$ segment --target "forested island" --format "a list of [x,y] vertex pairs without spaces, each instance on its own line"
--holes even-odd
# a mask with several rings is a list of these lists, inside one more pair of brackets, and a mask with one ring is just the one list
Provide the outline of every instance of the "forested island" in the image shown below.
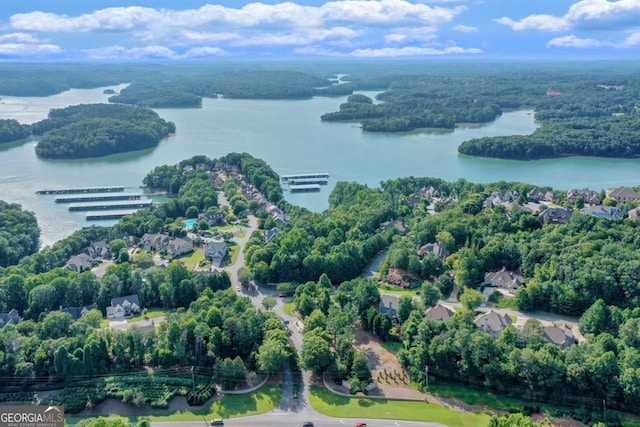
[[31,127],[32,134],[39,137],[35,150],[37,155],[44,158],[59,159],[98,157],[117,153],[140,150],[154,147],[171,133],[175,132],[175,125],[160,118],[154,111],[140,107],[112,104],[83,104],[60,109],[53,109],[49,112],[48,119],[35,123]]

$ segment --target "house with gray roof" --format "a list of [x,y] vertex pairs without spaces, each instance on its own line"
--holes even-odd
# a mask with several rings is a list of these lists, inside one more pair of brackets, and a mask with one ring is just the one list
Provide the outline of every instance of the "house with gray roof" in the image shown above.
[[211,262],[214,267],[220,267],[228,251],[226,243],[222,237],[217,237],[205,243],[205,257]]
[[515,292],[523,283],[523,276],[515,272],[506,270],[504,266],[501,270],[494,272],[490,272],[485,274],[483,285],[488,286],[501,288],[510,291]]
[[397,319],[397,313],[399,298],[396,294],[387,294],[385,293],[380,295],[381,298],[378,309],[380,313],[387,314],[393,319]]
[[579,211],[584,214],[600,218],[611,220],[618,220],[622,218],[622,212],[618,207],[613,206],[594,205],[596,206],[588,206]]
[[82,253],[77,255],[72,256],[67,262],[64,267],[72,271],[79,272],[90,270],[95,264],[95,260],[89,255],[85,253]]
[[141,241],[143,245],[143,250],[148,251],[159,251],[165,249],[169,243],[170,240],[168,235],[157,233],[146,233],[142,236]]
[[511,318],[506,314],[499,314],[492,310],[487,313],[484,313],[475,318],[475,322],[476,326],[481,330],[490,334],[493,338],[498,338],[504,329],[505,329],[512,324]]
[[419,258],[422,259],[430,253],[437,255],[443,262],[449,255],[449,251],[438,243],[427,243],[419,248],[418,253]]
[[78,307],[62,307],[61,306],[60,311],[71,314],[73,318],[73,320],[77,320],[83,315],[89,311],[98,307],[94,304],[91,305],[84,306]]
[[430,307],[425,311],[425,315],[430,318],[437,321],[442,321],[447,322],[453,318],[454,312],[449,308],[439,304],[434,307]]
[[597,205],[601,203],[601,201],[599,193],[593,190],[585,189],[572,189],[567,192],[567,201],[571,204],[575,204],[576,200],[580,197],[584,200],[585,204]]
[[90,256],[95,259],[110,259],[111,255],[109,251],[109,247],[105,239],[97,242],[91,242],[91,243],[87,250],[89,255]]
[[640,207],[636,207],[636,208],[629,210],[628,214],[628,218],[632,219],[637,220],[640,218]]
[[564,349],[572,345],[577,344],[577,341],[573,334],[572,330],[565,325],[561,327],[553,326],[547,326],[543,328],[543,332],[542,339],[548,342],[556,345],[563,349]]
[[2,328],[6,325],[8,324],[12,324],[17,325],[22,320],[17,310],[16,309],[12,309],[7,313],[0,313],[0,328]]
[[107,318],[113,320],[117,320],[140,313],[141,309],[139,298],[137,294],[133,294],[125,296],[111,299],[111,306],[107,308]]
[[497,206],[501,206],[510,207],[511,203],[518,201],[519,197],[518,191],[512,190],[510,191],[494,191],[484,200],[483,204],[483,208],[491,208]]
[[539,216],[540,222],[543,224],[565,224],[569,222],[571,218],[571,211],[567,209],[558,207],[549,207],[540,213]]
[[640,195],[636,191],[631,188],[615,188],[617,189],[612,189],[607,192],[607,197],[612,198],[622,203],[622,202],[635,201],[640,200]]
[[538,187],[534,187],[527,195],[528,200],[535,202],[541,202],[543,201],[553,203],[557,202],[557,198],[554,193],[550,191],[543,188]]
[[166,249],[168,254],[174,257],[180,256],[194,251],[192,240],[188,238],[176,238],[171,240],[170,240],[168,244]]
[[274,227],[269,230],[266,230],[263,232],[265,240],[268,243],[275,239],[276,237],[282,233],[281,229],[277,227]]

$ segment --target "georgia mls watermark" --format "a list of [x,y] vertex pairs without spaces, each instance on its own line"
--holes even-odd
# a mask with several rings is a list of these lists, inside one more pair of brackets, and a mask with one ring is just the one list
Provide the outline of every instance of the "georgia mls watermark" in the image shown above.
[[0,406],[0,427],[64,427],[64,406]]

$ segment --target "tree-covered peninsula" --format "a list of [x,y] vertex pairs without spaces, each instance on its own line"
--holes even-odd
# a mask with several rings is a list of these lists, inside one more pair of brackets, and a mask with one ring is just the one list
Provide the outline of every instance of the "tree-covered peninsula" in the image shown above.
[[175,131],[175,125],[160,118],[158,114],[146,108],[112,104],[84,104],[60,109],[54,109],[50,111],[48,118],[31,126],[33,135],[39,136],[36,152],[38,156],[45,158],[61,159],[98,157],[117,153],[140,150],[156,146],[164,138]]
[[0,119],[0,144],[5,143],[11,142],[26,138],[30,135],[30,126],[21,124],[15,119]]

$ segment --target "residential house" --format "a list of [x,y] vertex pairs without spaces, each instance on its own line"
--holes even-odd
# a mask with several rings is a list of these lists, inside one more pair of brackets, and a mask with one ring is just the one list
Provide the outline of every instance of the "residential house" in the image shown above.
[[561,327],[553,326],[547,326],[543,328],[543,332],[542,339],[548,342],[556,345],[563,349],[564,349],[572,345],[577,344],[577,341],[573,334],[572,330],[565,325]]
[[278,227],[274,227],[269,230],[265,230],[264,233],[263,231],[265,240],[268,244],[270,242],[283,232]]
[[90,270],[95,264],[95,260],[89,255],[85,253],[82,253],[77,255],[72,256],[67,262],[64,267],[72,271],[79,272]]
[[453,318],[454,312],[449,308],[439,304],[434,307],[430,307],[425,311],[425,315],[430,318],[437,321],[442,321],[447,322]]
[[62,307],[61,306],[60,311],[71,314],[73,318],[73,320],[77,320],[83,315],[87,312],[93,309],[95,309],[98,307],[94,304],[91,304],[93,305],[89,305],[80,307]]
[[513,202],[517,202],[520,196],[518,192],[514,190],[502,192],[503,191],[494,191],[487,197],[483,203],[483,208],[491,208],[497,206],[502,206],[509,207]]
[[580,197],[584,200],[585,204],[596,205],[601,203],[600,197],[598,192],[592,190],[586,189],[572,189],[567,192],[567,201],[571,204],[575,204],[576,200]]
[[141,309],[139,299],[137,294],[133,294],[125,296],[111,299],[111,306],[107,308],[107,318],[113,320],[117,320],[140,313]]
[[22,320],[17,310],[16,309],[12,309],[7,313],[0,313],[0,328],[2,328],[6,325],[8,324],[12,324],[17,325]]
[[210,227],[214,226],[223,225],[225,224],[225,217],[223,213],[217,212],[219,213],[210,213],[200,214],[198,218],[200,219],[198,220],[206,220]]
[[142,236],[141,241],[143,244],[143,250],[148,251],[158,251],[162,250],[166,248],[170,241],[169,236],[163,234],[155,233],[146,233]]
[[166,249],[168,254],[174,257],[180,256],[194,251],[192,240],[188,238],[176,238],[171,240],[170,240],[168,244]]
[[381,231],[387,231],[393,228],[397,229],[400,234],[404,234],[405,233],[407,229],[404,223],[400,220],[394,220],[390,221],[387,221],[383,222],[380,226]]
[[420,247],[418,251],[418,255],[420,259],[424,258],[427,254],[432,253],[436,255],[444,262],[446,258],[450,254],[449,251],[438,243],[429,243]]
[[380,294],[380,301],[378,310],[381,313],[389,315],[393,319],[397,319],[397,313],[399,298],[396,294]]
[[506,314],[502,315],[495,312],[496,311],[491,310],[490,312],[482,314],[475,318],[475,323],[478,328],[485,332],[489,333],[493,338],[498,338],[504,329],[505,329],[512,324],[511,318]]
[[94,259],[110,259],[111,255],[109,251],[109,247],[105,239],[97,242],[92,242],[88,248],[87,253]]
[[119,233],[114,236],[114,239],[120,239],[124,241],[127,245],[127,247],[131,248],[135,246],[138,240],[136,237],[125,233]]
[[636,191],[631,188],[618,188],[607,191],[607,197],[612,198],[622,203],[622,202],[635,201],[640,200],[640,195]]
[[271,205],[267,207],[267,212],[269,212],[274,220],[278,221],[287,225],[290,219],[289,216],[284,213],[281,209],[274,205]]
[[640,217],[640,207],[635,207],[637,208],[631,209],[628,213],[628,217],[631,219],[638,220]]
[[432,186],[428,186],[430,187],[424,187],[420,189],[417,193],[420,197],[427,198],[439,197],[439,192]]
[[618,220],[622,218],[622,213],[620,209],[613,206],[609,206],[597,205],[595,206],[589,206],[582,209],[581,213],[599,218],[602,218],[610,220]]
[[527,195],[528,200],[535,202],[541,202],[543,201],[553,203],[557,202],[557,198],[554,193],[548,190],[538,187],[534,187]]
[[523,277],[519,274],[507,270],[503,267],[504,268],[500,270],[495,272],[490,272],[485,274],[483,285],[488,286],[494,287],[498,287],[510,291],[515,292],[523,283]]
[[205,246],[205,257],[211,262],[214,267],[220,267],[224,259],[227,254],[227,246],[225,241],[221,237],[217,237],[207,242]]
[[551,207],[546,209],[539,214],[539,218],[542,224],[564,224],[569,222],[571,218],[571,211],[567,209],[563,208],[555,207]]

